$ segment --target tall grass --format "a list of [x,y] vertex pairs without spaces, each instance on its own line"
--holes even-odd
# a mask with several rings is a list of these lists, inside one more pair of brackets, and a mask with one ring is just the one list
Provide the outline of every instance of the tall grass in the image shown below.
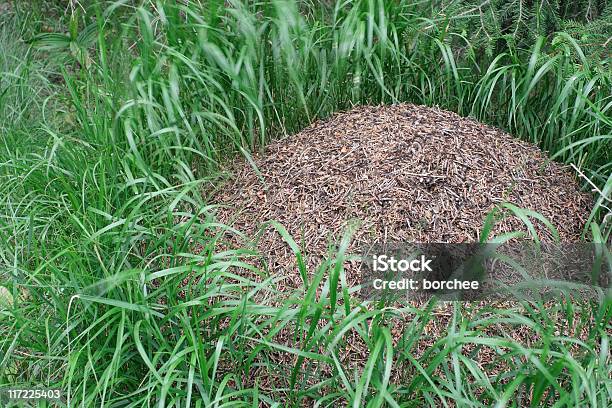
[[[531,49],[508,49],[492,58],[485,57],[454,31],[453,18],[411,2],[367,1],[325,4],[287,1],[240,2],[236,1],[112,3],[93,2],[84,15],[75,7],[67,34],[35,36],[30,49],[4,27],[0,39],[2,77],[0,179],[0,285],[0,384],[61,386],[68,406],[167,406],[284,405],[451,406],[526,405],[607,406],[611,398],[609,343],[610,304],[580,304],[566,297],[554,305],[524,302],[508,309],[452,305],[448,321],[439,321],[434,301],[426,308],[379,308],[355,298],[342,277],[343,244],[295,294],[278,294],[275,277],[252,261],[258,256],[251,248],[221,252],[216,250],[221,231],[239,232],[215,222],[211,205],[201,194],[202,184],[212,182],[219,164],[234,153],[248,155],[272,139],[297,131],[314,119],[355,104],[407,101],[440,106],[497,125],[536,143],[560,161],[575,164],[602,192],[588,228],[590,239],[608,241],[610,224],[599,224],[610,189],[610,61],[588,61],[572,38],[560,32],[551,43],[540,39]],[[359,365],[343,358],[347,344],[360,341],[368,352]],[[249,268],[259,280],[238,276],[237,268]],[[490,366],[479,365],[481,353],[490,354]],[[529,334],[522,342],[511,337],[520,330]],[[443,325],[438,338],[429,334],[435,325]],[[288,342],[278,342],[276,335],[292,333]],[[54,69],[63,83],[50,84]],[[397,342],[390,334],[404,330]]]
[[[155,6],[123,9],[126,20],[119,37],[103,33],[121,7],[106,9],[104,24],[98,20],[100,61],[104,64],[119,55],[123,58],[128,45],[132,52],[128,91],[120,110],[113,100],[114,115],[104,114],[114,128],[115,140],[128,143],[130,153],[145,173],[151,171],[178,175],[181,180],[196,180],[193,169],[207,171],[227,154],[237,151],[245,153],[261,147],[270,139],[295,132],[313,120],[354,104],[409,102],[440,106],[503,128],[542,147],[558,161],[575,164],[601,189],[609,182],[611,141],[610,98],[611,81],[609,60],[588,60],[575,39],[561,32],[548,42],[541,38],[529,49],[516,49],[510,44],[499,54],[489,58],[465,40],[460,32],[454,32],[452,18],[412,3],[368,0],[349,5],[338,1],[331,10],[315,4],[274,1],[258,3],[231,2],[230,7],[222,7],[223,2],[177,4],[168,2]],[[101,64],[98,79],[116,78]],[[91,101],[80,100],[78,105],[91,106]],[[118,38],[111,46],[106,40]]]

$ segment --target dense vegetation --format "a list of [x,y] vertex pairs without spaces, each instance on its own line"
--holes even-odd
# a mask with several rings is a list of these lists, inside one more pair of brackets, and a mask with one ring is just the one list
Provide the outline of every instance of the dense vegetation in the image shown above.
[[[441,336],[432,339],[425,328],[435,320],[435,301],[426,309],[378,309],[352,298],[349,289],[341,286],[343,246],[313,273],[313,280],[284,302],[261,303],[254,298],[280,299],[272,276],[254,267],[252,249],[218,252],[214,250],[221,229],[201,188],[220,178],[219,164],[236,153],[247,156],[271,139],[295,132],[315,119],[355,104],[407,101],[446,108],[497,126],[541,146],[554,160],[573,164],[586,189],[596,189],[594,206],[584,239],[606,242],[610,239],[609,198],[612,191],[612,91],[609,49],[611,6],[602,1],[426,2],[368,0],[337,2],[267,1],[123,1],[71,2],[15,4],[0,19],[0,285],[0,384],[61,386],[73,406],[196,406],[300,404],[404,405],[520,406],[548,402],[563,406],[608,406],[612,396],[609,349],[610,303],[578,304],[568,297],[551,306],[527,301],[508,309],[455,304]],[[360,371],[340,359],[349,332],[356,332],[370,350]],[[251,380],[261,367],[286,374],[290,387],[275,387]],[[401,341],[394,345],[390,336],[398,317],[410,317]],[[274,334],[284,328],[294,333],[296,348],[274,342]],[[261,283],[236,276],[235,267],[245,265],[261,275]],[[408,379],[401,384],[390,381],[393,367],[407,367]],[[486,349],[495,357],[485,366],[479,365],[477,354]],[[289,354],[294,365],[276,366],[274,355]],[[531,342],[520,342],[510,335],[522,330],[530,333]],[[423,354],[412,353],[420,339],[430,345]],[[343,294],[344,302],[336,308],[335,289]],[[327,366],[335,375],[322,376],[318,367]],[[196,255],[190,250],[196,245],[204,249]]]

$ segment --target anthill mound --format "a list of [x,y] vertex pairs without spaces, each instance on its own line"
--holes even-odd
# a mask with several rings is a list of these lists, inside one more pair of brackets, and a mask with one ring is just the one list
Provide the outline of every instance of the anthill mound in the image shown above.
[[[472,242],[478,240],[485,216],[496,206],[506,201],[546,216],[558,230],[563,241],[577,241],[588,214],[590,201],[588,194],[579,192],[579,187],[571,172],[558,163],[552,162],[534,145],[517,139],[497,129],[437,108],[401,104],[392,106],[360,107],[317,122],[295,135],[269,145],[263,154],[254,155],[260,177],[246,161],[240,160],[233,164],[231,179],[214,194],[213,201],[229,206],[218,211],[218,218],[253,237],[262,223],[269,220],[278,220],[310,256],[317,257],[326,254],[330,242],[337,241],[350,220],[362,221],[352,240],[352,247],[375,241],[432,242]],[[271,268],[280,273],[293,269],[295,257],[278,233],[269,228],[257,245],[272,260]],[[507,217],[497,223],[494,232],[499,233],[527,229],[517,217]],[[533,219],[541,239],[551,239],[550,233],[544,225]]]

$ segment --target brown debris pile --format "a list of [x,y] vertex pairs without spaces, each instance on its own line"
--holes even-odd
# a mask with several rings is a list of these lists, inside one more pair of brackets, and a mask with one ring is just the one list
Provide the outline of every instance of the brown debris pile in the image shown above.
[[[330,243],[338,242],[349,220],[357,219],[361,222],[350,246],[354,249],[361,243],[386,242],[472,242],[477,241],[486,215],[499,203],[508,202],[544,215],[556,226],[563,241],[577,241],[587,217],[591,200],[588,194],[582,193],[570,172],[557,163],[547,162],[546,157],[536,146],[520,141],[497,129],[437,108],[402,104],[393,106],[359,107],[313,124],[296,135],[269,145],[264,153],[253,157],[261,177],[243,160],[237,161],[232,169],[233,177],[214,194],[213,202],[229,206],[218,211],[218,218],[250,236],[254,236],[262,222],[278,220],[310,256],[318,257],[327,254]],[[296,275],[293,253],[276,232],[269,228],[257,246],[274,262],[269,267],[275,272]],[[527,229],[517,217],[507,217],[497,223],[493,233],[498,233]],[[551,239],[551,232],[538,221],[532,220],[542,240]]]

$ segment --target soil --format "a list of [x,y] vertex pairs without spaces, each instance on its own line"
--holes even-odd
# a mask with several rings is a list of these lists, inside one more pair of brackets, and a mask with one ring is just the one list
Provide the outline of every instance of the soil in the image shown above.
[[[540,213],[555,226],[562,242],[578,241],[592,205],[591,194],[581,192],[578,183],[566,166],[550,161],[537,146],[517,139],[498,129],[441,109],[407,104],[388,106],[362,106],[314,123],[297,134],[268,145],[263,153],[254,155],[253,161],[258,171],[244,159],[236,160],[229,170],[233,177],[213,194],[210,201],[226,206],[218,210],[219,221],[229,224],[250,237],[255,236],[264,222],[274,220],[280,222],[299,245],[306,249],[310,272],[340,239],[349,224],[357,220],[359,226],[354,233],[349,251],[374,242],[478,242],[486,215],[505,202]],[[271,272],[285,275],[287,287],[298,287],[301,282],[296,266],[294,253],[274,228],[266,227],[256,245],[268,259]],[[492,235],[519,230],[527,232],[525,224],[517,216],[508,215],[495,224]],[[531,218],[540,239],[549,242],[555,236],[543,223]],[[348,282],[355,281],[357,270],[348,266],[346,271]],[[236,245],[245,245],[233,236]]]
[[[300,247],[307,264],[307,273],[312,274],[327,255],[333,256],[334,248],[353,221],[358,221],[347,252],[358,252],[361,245],[377,242],[478,242],[486,215],[505,202],[537,212],[552,222],[562,242],[578,242],[592,204],[591,194],[581,192],[578,182],[567,167],[548,160],[546,154],[533,144],[518,140],[500,130],[437,108],[400,104],[391,106],[362,106],[317,122],[297,134],[271,144],[260,154],[255,154],[251,163],[241,158],[232,163],[228,170],[232,177],[209,195],[211,202],[221,205],[217,212],[218,221],[232,226],[246,235],[228,234],[223,246],[242,248],[252,243],[267,259],[267,267],[271,273],[282,277],[274,289],[289,294],[303,286],[294,252],[276,229],[265,223],[271,219],[282,224]],[[253,371],[245,381],[270,389],[288,387],[289,370],[296,365],[296,355],[275,350],[266,356],[276,369],[261,368]],[[431,312],[434,316],[410,352],[416,358],[429,350],[446,331],[454,312],[452,303],[441,302]],[[338,347],[339,359],[344,366],[359,371],[365,366],[369,354],[367,345],[354,329],[343,335],[343,345]],[[509,338],[527,347],[538,340],[538,333],[526,326],[493,325],[485,328],[483,335]],[[480,346],[476,360],[488,373],[497,374],[506,370],[497,350]],[[494,225],[491,236],[513,231],[528,231],[523,221],[509,213]],[[404,384],[416,374],[410,364],[395,362],[392,377],[393,384]],[[416,315],[409,313],[394,322],[392,336],[395,345],[402,337]],[[301,347],[289,325],[274,336],[273,342],[291,347]],[[346,262],[344,269],[349,286],[358,283],[361,271],[358,263]],[[555,235],[543,223],[531,218],[540,241],[552,241]],[[494,308],[525,313],[518,302],[484,302]],[[320,379],[335,375],[332,366],[314,363]],[[562,318],[555,317],[555,327],[569,327]],[[410,302],[415,311],[423,308],[423,302]],[[473,345],[466,345],[464,355],[475,351]],[[480,302],[465,305],[478,310]],[[257,280],[246,269],[239,272]],[[436,369],[435,376],[444,375]]]

